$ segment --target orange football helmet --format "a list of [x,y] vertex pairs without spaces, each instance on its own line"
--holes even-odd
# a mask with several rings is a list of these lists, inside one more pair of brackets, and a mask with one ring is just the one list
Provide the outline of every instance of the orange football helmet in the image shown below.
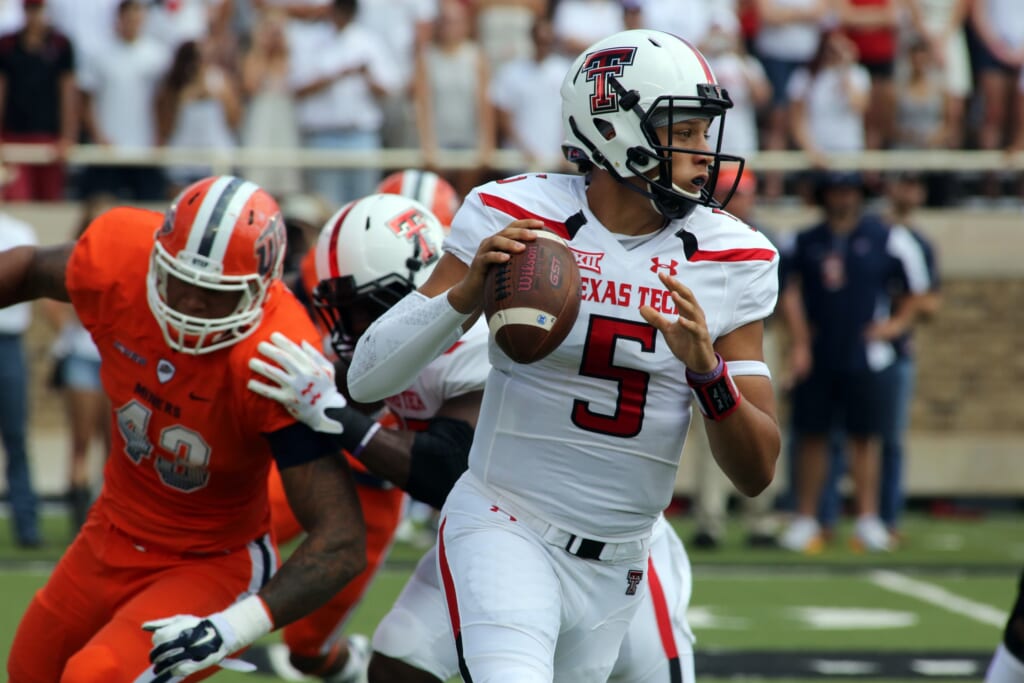
[[[255,184],[232,176],[218,176],[203,179],[184,189],[166,211],[164,223],[156,232],[147,281],[148,302],[169,347],[183,353],[204,354],[230,346],[253,332],[259,324],[271,283],[281,278],[286,245],[286,231],[278,205],[270,195]],[[222,317],[199,317],[178,311],[167,302],[167,283],[170,278],[213,292],[238,292],[239,300],[232,313]]]
[[398,194],[414,199],[429,209],[447,231],[461,202],[453,186],[434,172],[412,169],[408,169],[390,174],[382,180],[376,189],[376,193]]

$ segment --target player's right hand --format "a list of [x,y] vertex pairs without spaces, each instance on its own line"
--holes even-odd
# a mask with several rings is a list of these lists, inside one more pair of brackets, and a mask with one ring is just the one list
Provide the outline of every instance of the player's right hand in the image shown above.
[[273,332],[270,342],[261,342],[257,348],[259,353],[273,364],[257,356],[249,360],[249,366],[252,371],[269,380],[270,384],[254,379],[249,380],[247,388],[259,395],[281,403],[293,417],[319,432],[338,434],[343,433],[343,424],[327,416],[327,408],[344,408],[347,403],[345,397],[336,389],[334,365],[307,341],[303,340],[301,347],[279,332]]
[[459,313],[470,314],[480,310],[483,304],[483,291],[487,272],[491,265],[507,262],[511,254],[521,252],[525,247],[524,243],[537,239],[533,231],[545,228],[543,222],[535,219],[521,219],[512,222],[502,230],[482,240],[474,257],[463,279],[449,290],[448,297],[450,305]]

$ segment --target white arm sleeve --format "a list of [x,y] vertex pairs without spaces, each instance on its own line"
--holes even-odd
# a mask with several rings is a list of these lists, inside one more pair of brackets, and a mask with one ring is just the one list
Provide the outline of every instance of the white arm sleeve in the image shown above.
[[432,299],[416,291],[405,297],[372,324],[357,343],[347,377],[349,393],[355,401],[366,403],[382,400],[399,393],[409,387],[422,370],[432,361],[453,345],[463,333],[462,325],[470,316],[454,310],[448,302],[447,291]]

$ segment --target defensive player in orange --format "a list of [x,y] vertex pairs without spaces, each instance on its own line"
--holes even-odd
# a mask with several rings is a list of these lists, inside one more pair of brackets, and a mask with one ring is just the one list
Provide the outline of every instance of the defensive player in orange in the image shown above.
[[[255,184],[224,175],[205,179],[183,190],[165,214],[120,206],[98,217],[77,242],[50,247],[23,247],[0,253],[0,306],[41,297],[70,301],[102,353],[101,379],[113,406],[113,440],[100,495],[80,533],[21,620],[8,661],[9,683],[81,683],[197,681],[223,668],[247,668],[231,656],[263,635],[310,613],[361,571],[365,563],[364,529],[350,471],[327,438],[295,420],[282,405],[248,392],[249,362],[260,342],[279,330],[295,341],[319,341],[308,316],[280,280],[286,236],[277,203]],[[266,481],[271,461],[277,462],[288,499],[309,535],[278,571],[278,555],[271,541]]]
[[[367,568],[318,611],[284,628],[291,664],[301,672],[335,683],[363,681],[370,654],[369,642],[364,636],[342,637],[341,626],[358,604],[389,549],[403,510],[405,488],[412,496],[440,508],[448,489],[464,468],[488,369],[485,328],[482,324],[399,395],[371,406],[352,404],[329,413],[344,426],[335,443],[345,448],[367,525]],[[354,343],[370,323],[393,303],[424,281],[440,256],[445,229],[425,206],[406,196],[375,194],[344,206],[326,223],[313,250],[317,285],[307,293],[329,335],[337,361],[346,367]],[[272,471],[269,484],[274,531],[281,543],[301,531]],[[258,350],[288,370],[303,354],[280,355],[280,350]],[[251,384],[254,391],[262,391],[268,398],[282,395],[274,386]],[[281,386],[284,374],[278,371],[265,377]]]

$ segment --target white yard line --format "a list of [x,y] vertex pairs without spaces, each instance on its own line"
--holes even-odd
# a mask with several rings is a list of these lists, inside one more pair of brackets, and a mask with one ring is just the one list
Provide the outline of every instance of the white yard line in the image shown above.
[[1006,612],[987,604],[978,602],[953,593],[938,585],[912,578],[904,574],[887,570],[877,570],[869,573],[867,578],[873,584],[889,591],[911,597],[939,608],[1000,629],[1004,628],[1008,616]]

